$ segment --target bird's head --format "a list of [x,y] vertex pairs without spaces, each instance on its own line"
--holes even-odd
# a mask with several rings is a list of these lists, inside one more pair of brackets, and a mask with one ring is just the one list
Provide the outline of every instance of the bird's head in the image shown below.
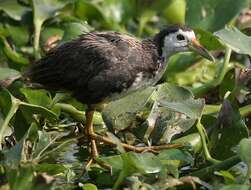
[[194,51],[195,52],[208,59],[212,61],[214,61],[214,57],[210,54],[208,50],[203,47],[198,41],[193,30],[189,28],[183,26],[173,25],[174,26],[169,26],[163,29],[157,34],[155,35],[154,40],[158,47],[158,52],[162,57],[167,58],[175,53],[180,52]]

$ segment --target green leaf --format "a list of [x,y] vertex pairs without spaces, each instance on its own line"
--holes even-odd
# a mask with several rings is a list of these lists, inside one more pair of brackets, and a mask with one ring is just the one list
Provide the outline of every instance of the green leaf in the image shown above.
[[216,36],[215,36],[210,32],[200,29],[195,29],[196,35],[198,38],[200,42],[206,49],[211,50],[219,50],[224,49],[224,47],[221,43],[217,38]]
[[222,190],[238,190],[236,189],[241,190],[250,190],[250,186],[248,185],[227,185],[219,189]]
[[39,44],[41,28],[44,22],[48,19],[56,15],[57,12],[67,5],[70,1],[70,0],[61,1],[59,0],[30,0],[32,5],[33,15],[33,22],[35,30],[34,37],[34,42],[33,46],[35,51],[35,57],[37,58],[41,57],[39,55]]
[[162,168],[162,164],[159,159],[158,157],[151,153],[142,153],[140,154],[132,152],[127,152],[120,155],[98,158],[112,166],[112,170],[115,171],[121,170],[125,170],[127,171],[126,175],[130,175],[136,172],[139,172],[144,174],[155,173],[160,172]]
[[104,16],[101,9],[96,5],[92,2],[85,0],[78,0],[77,2],[76,0],[75,12],[76,16],[82,20],[88,20],[86,21],[90,22],[94,20],[99,20],[101,23],[104,18]]
[[47,26],[43,27],[43,29],[41,33],[41,44],[43,44],[43,47],[47,41],[50,37],[57,36],[62,37],[64,35],[64,31],[63,28],[58,27],[54,26],[50,26],[46,27]]
[[157,157],[161,160],[162,164],[167,168],[168,172],[175,176],[177,179],[179,176],[179,167],[183,166],[184,165],[193,165],[194,160],[193,158],[188,152],[177,149],[169,149],[167,150],[163,150],[159,153]]
[[172,143],[182,144],[190,146],[195,153],[199,152],[201,149],[202,148],[201,139],[200,135],[197,133],[193,133],[191,134],[190,134],[180,138],[178,138],[172,141]]
[[231,150],[234,146],[238,145],[241,139],[244,138],[248,137],[248,130],[245,123],[240,114],[238,109],[234,106],[231,104],[229,100],[224,100],[221,110],[218,117],[218,120],[215,125],[211,136],[212,150],[212,154],[215,158],[220,159],[225,159],[233,155],[235,153]]
[[0,36],[0,40],[2,40],[4,44],[4,49],[3,49],[6,56],[12,61],[16,63],[23,64],[21,65],[26,65],[30,62],[29,61],[25,56],[24,58],[24,55],[18,52],[13,49],[12,48],[5,38],[4,38]]
[[16,70],[9,68],[1,68],[0,66],[0,82],[4,80],[10,80],[12,79],[20,76],[20,72]]
[[136,113],[140,110],[142,110],[148,101],[155,89],[150,87],[142,91],[139,91],[132,93],[125,97],[115,101],[109,103],[105,108],[102,113],[103,119],[107,126],[111,129],[119,130],[119,131],[124,129],[128,127],[132,122],[136,120]]
[[[128,174],[135,173],[133,172],[138,172],[148,174],[153,173],[157,173],[161,171],[163,166],[162,165],[159,159],[154,154],[150,153],[144,153],[138,154],[133,152],[129,152],[122,155],[123,161],[123,167],[128,167],[129,164],[131,167],[129,171],[128,169]],[[125,158],[124,156],[125,154]]]
[[85,22],[68,22],[70,23],[65,23],[64,26],[64,33],[62,41],[65,42],[69,41],[75,38],[76,38],[82,34],[89,32],[93,29],[92,27]]
[[85,183],[87,184],[82,184],[81,186],[83,190],[98,190],[98,189],[95,185],[90,183]]
[[42,155],[40,155],[42,150],[44,150],[47,146],[47,145],[51,143],[52,139],[51,135],[48,133],[44,131],[38,131],[38,140],[35,146],[35,148],[33,154],[34,158],[38,156],[40,157]]
[[204,105],[204,99],[193,99],[193,96],[191,92],[185,88],[166,83],[159,86],[154,97],[156,106],[153,106],[151,112],[146,120],[148,124],[144,123],[144,127],[148,126],[148,128],[144,137],[146,139],[150,137],[153,143],[169,143],[174,135],[183,132],[187,131],[195,123],[196,119],[200,118]]
[[67,169],[63,166],[65,165],[59,164],[43,163],[35,165],[34,170],[40,173],[46,172],[44,173],[47,173],[49,175],[56,175],[64,172]]
[[250,151],[251,143],[251,139],[247,139],[245,138],[240,141],[239,153],[242,160],[243,161],[248,165],[249,177],[251,174],[251,149]]
[[204,104],[204,100],[202,99],[195,100],[191,99],[190,99],[183,102],[164,102],[163,101],[162,106],[168,109],[171,109],[177,112],[183,113],[184,114],[192,119],[196,119],[200,117],[203,109]]
[[215,174],[216,174],[223,177],[226,184],[232,184],[237,183],[237,180],[235,178],[229,171],[222,170],[218,172],[215,172]]
[[31,120],[32,118],[31,116],[34,114],[39,114],[41,115],[50,121],[53,122],[57,120],[57,115],[55,113],[44,107],[32,104],[24,103],[26,102],[21,102],[20,104],[20,108],[24,115],[25,113],[26,117],[26,118]]
[[21,167],[17,170],[9,170],[7,173],[7,177],[9,181],[10,187],[11,189],[16,190],[28,190],[32,188],[34,176],[33,175],[33,169],[31,165],[26,165],[28,166],[23,166]]
[[9,169],[18,169],[18,167],[20,163],[20,161],[24,159],[23,152],[23,141],[21,141],[13,147],[11,149],[4,153],[5,157],[4,165]]
[[122,170],[123,166],[123,161],[121,155],[113,155],[115,156],[99,157],[98,159],[110,165],[112,168],[113,173],[117,173],[118,171]]
[[49,18],[55,16],[56,13],[61,9],[68,3],[71,1],[69,0],[62,1],[58,0],[31,0],[33,11],[35,25],[37,23],[35,22],[42,23]]
[[24,94],[25,97],[28,103],[45,107],[47,107],[51,104],[52,100],[48,95],[49,92],[45,90],[41,89],[37,90],[29,88],[21,88],[20,90],[22,94]]
[[186,1],[184,0],[170,0],[172,1],[167,1],[166,5],[163,11],[163,13],[168,22],[168,23],[177,24],[177,23],[180,24],[184,25],[185,23],[186,4]]
[[[156,91],[151,87],[141,91],[132,94],[122,99],[109,103],[103,112],[103,118],[106,124],[111,130],[120,131],[129,128],[132,130],[137,137],[145,141],[151,140],[153,144],[160,143],[169,143],[173,135],[187,131],[201,115],[204,105],[204,100],[200,99],[194,100],[190,91],[184,88],[166,83],[158,86]],[[141,123],[138,122],[141,118]]]
[[251,55],[251,37],[248,36],[239,31],[237,28],[233,28],[227,27],[215,33],[215,35],[225,44],[233,50],[238,53],[242,54],[246,54]]
[[225,94],[229,91],[230,92],[232,92],[236,85],[235,71],[233,70],[227,73],[226,74],[223,80],[220,85],[219,90],[219,95],[221,99],[223,99]]
[[6,173],[9,184],[12,190],[13,189],[18,189],[22,190],[31,189],[31,188],[33,184],[34,175],[33,166],[29,161],[31,161],[32,156],[31,155],[30,148],[31,148],[27,142],[33,143],[36,141],[37,135],[37,128],[36,124],[33,123],[30,127],[29,129],[21,140],[17,142],[17,144],[9,149],[4,151],[4,166],[6,170]]
[[14,44],[19,47],[22,46],[26,46],[29,41],[29,31],[27,25],[18,24],[12,23],[8,23],[4,24],[4,29],[6,33],[2,36],[6,37],[10,37]]
[[222,28],[228,23],[232,21],[244,8],[248,7],[248,0],[220,0],[222,1],[214,0],[190,0],[188,1],[187,2],[186,23],[186,24],[194,28],[202,28],[210,31],[214,31],[218,30]]
[[171,56],[168,62],[168,65],[166,70],[165,73],[162,78],[167,81],[170,76],[171,75],[175,74],[179,72],[185,71],[186,69],[190,67],[194,64],[199,60],[199,57],[195,56],[195,54],[191,53],[181,53],[183,54],[178,54]]
[[26,13],[31,10],[30,9],[30,8],[20,5],[17,1],[18,0],[1,0],[0,3],[0,10],[2,10],[8,14],[8,16],[9,16],[14,19],[20,21],[24,15]]
[[32,140],[36,139],[37,126],[34,124],[33,123],[22,139],[14,146],[9,149],[4,151],[4,155],[5,157],[4,162],[4,166],[10,170],[15,170],[19,168],[20,163],[25,162],[28,160],[26,159],[30,156],[24,151],[27,151],[27,146],[25,143],[25,141],[29,139],[32,143],[33,142]]
[[165,150],[161,151],[158,155],[158,158],[163,162],[167,160],[174,160],[181,161],[187,164],[193,165],[194,161],[193,157],[192,156],[192,155],[187,152],[177,149],[171,149],[169,150]]
[[1,126],[0,127],[0,142],[2,142],[4,135],[4,134],[7,129],[12,118],[15,114],[19,107],[20,103],[20,101],[12,96],[7,90],[4,90],[0,91],[0,107],[2,112],[5,116],[5,118]]
[[119,186],[127,176],[134,174],[132,173],[136,173],[147,174],[156,173],[160,172],[163,168],[163,166],[160,160],[154,154],[150,153],[143,153],[139,154],[132,152],[127,152],[129,153],[125,153],[121,154],[121,155],[123,162],[123,168],[120,173],[118,178],[115,183],[113,187],[113,189],[117,189]]

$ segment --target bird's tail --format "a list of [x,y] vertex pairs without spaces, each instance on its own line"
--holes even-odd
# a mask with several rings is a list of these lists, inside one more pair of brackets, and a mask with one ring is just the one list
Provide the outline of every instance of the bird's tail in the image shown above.
[[54,90],[58,90],[58,85],[60,82],[60,71],[47,60],[45,59],[47,58],[44,58],[40,60],[31,64],[28,68],[23,74],[23,77],[30,82],[31,82],[31,84],[37,88],[38,87]]

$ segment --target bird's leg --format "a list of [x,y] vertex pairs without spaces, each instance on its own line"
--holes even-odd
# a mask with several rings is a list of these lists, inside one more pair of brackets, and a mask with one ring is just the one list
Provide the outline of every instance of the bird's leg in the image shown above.
[[[90,141],[91,147],[90,146],[91,152],[91,159],[87,162],[86,167],[87,169],[94,161],[95,163],[95,157],[96,159],[99,155],[97,148],[96,141],[96,134],[93,127],[93,120],[94,110],[88,108],[86,112],[86,124],[87,134]],[[111,166],[107,164],[102,162],[98,162],[99,165],[107,169],[111,172],[112,171]]]
[[91,158],[88,162],[86,167],[88,168],[95,158],[98,157],[98,152],[96,144],[96,140],[93,138],[92,138],[95,133],[93,128],[93,124],[92,119],[93,121],[94,110],[87,109],[86,114],[86,130],[88,137],[90,141],[91,157]]

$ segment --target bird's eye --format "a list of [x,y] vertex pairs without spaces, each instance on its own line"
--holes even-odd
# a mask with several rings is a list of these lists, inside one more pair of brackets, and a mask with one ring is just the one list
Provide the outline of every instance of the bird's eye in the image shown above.
[[183,35],[179,34],[176,36],[176,37],[178,41],[182,41],[186,39],[185,38]]

